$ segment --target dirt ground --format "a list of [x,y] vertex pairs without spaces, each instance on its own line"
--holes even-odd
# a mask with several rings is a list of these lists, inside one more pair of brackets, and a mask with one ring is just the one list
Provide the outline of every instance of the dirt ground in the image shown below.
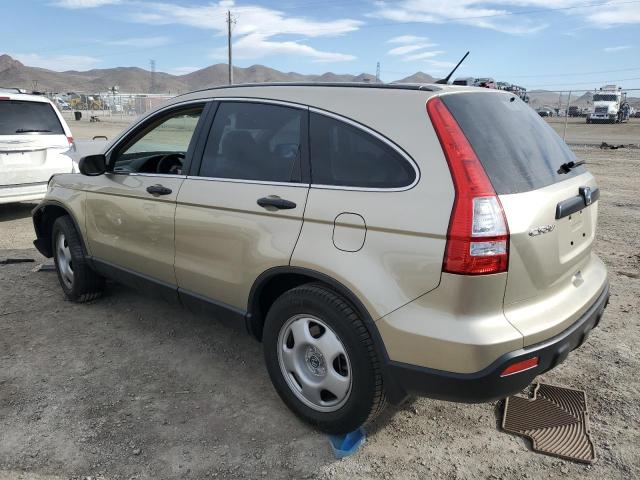
[[462,479],[471,478],[510,479],[586,478],[599,480],[640,478],[640,356],[638,346],[640,335],[640,149],[601,150],[593,147],[574,147],[579,156],[587,160],[601,187],[599,226],[595,249],[609,267],[612,296],[601,325],[580,349],[573,352],[565,363],[540,378],[543,382],[587,390],[592,434],[598,458],[591,467],[531,452],[527,440],[500,432],[501,402],[473,405],[457,404],[421,398],[389,411],[369,429],[367,442],[359,453],[340,462],[333,458],[326,436],[308,427],[286,409],[269,382],[260,345],[239,330],[111,284],[104,298],[87,305],[75,305],[64,300],[54,272],[33,271],[41,263],[49,263],[30,245],[33,235],[28,205],[0,206],[0,258],[32,258],[37,262],[0,266],[0,479],[60,480],[67,479],[340,478]]

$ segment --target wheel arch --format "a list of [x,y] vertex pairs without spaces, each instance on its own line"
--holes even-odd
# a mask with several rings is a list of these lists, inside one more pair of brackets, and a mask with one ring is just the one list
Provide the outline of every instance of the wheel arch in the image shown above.
[[[328,275],[314,270],[301,267],[284,266],[270,268],[261,274],[255,281],[250,291],[247,312],[247,328],[252,335],[261,340],[263,326],[268,310],[276,299],[288,290],[307,283],[321,283],[344,297],[358,313],[377,344],[382,346],[380,335],[374,321],[365,306],[352,291],[340,282]],[[386,358],[386,350],[383,357]]]
[[34,241],[34,245],[45,257],[50,258],[53,256],[52,247],[52,231],[53,225],[56,219],[65,215],[69,216],[80,238],[83,252],[86,257],[88,252],[78,223],[73,213],[65,206],[60,202],[49,200],[41,203],[32,210],[32,218],[37,238]]
[[308,283],[320,283],[344,297],[359,315],[372,338],[374,347],[382,366],[382,373],[387,399],[393,404],[400,405],[407,397],[407,393],[389,374],[388,368],[389,358],[380,333],[372,317],[364,305],[352,291],[340,282],[330,276],[320,272],[302,267],[283,266],[281,267],[274,267],[262,273],[255,281],[250,291],[246,321],[247,329],[252,336],[261,341],[264,323],[268,309],[281,294],[295,287]]

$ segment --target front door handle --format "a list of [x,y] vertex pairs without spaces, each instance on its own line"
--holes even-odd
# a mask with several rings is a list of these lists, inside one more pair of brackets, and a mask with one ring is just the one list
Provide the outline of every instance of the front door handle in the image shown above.
[[154,195],[167,195],[172,193],[171,189],[158,184],[159,185],[153,185],[146,188],[147,192]]
[[293,209],[297,206],[294,202],[287,200],[281,198],[277,196],[270,196],[268,197],[264,197],[257,200],[257,204],[264,208],[271,207],[278,209]]

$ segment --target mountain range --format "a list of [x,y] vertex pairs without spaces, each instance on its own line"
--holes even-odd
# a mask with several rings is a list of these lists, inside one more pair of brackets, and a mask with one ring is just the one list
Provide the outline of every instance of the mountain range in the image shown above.
[[[76,91],[93,93],[107,91],[117,85],[121,92],[134,93],[163,93],[176,94],[199,89],[227,84],[228,69],[226,64],[217,64],[183,75],[174,75],[157,71],[153,76],[153,86],[151,71],[136,67],[121,67],[83,71],[69,71],[59,72],[36,67],[30,67],[6,54],[0,56],[0,86],[23,88],[28,90],[62,92]],[[306,75],[293,72],[283,72],[261,65],[254,65],[246,68],[234,67],[234,83],[280,82],[375,82],[375,75],[363,73],[358,75],[327,73],[319,75]],[[435,79],[426,73],[419,72],[399,81],[410,82],[432,83]]]
[[[151,71],[136,67],[121,67],[83,71],[69,71],[59,72],[41,68],[27,66],[8,55],[4,54],[0,56],[0,87],[15,87],[30,90],[56,92],[79,92],[92,93],[105,92],[118,85],[120,93],[158,93],[177,94],[214,86],[226,85],[228,77],[227,64],[217,64],[182,75],[174,75],[162,72],[156,72],[153,77],[153,87]],[[283,72],[261,65],[254,65],[246,68],[234,67],[234,83],[282,82],[375,82],[375,75],[363,73],[358,75],[327,73],[319,75],[306,75],[294,72]],[[568,99],[567,95],[545,90],[530,90],[528,94],[532,108],[565,106]],[[435,77],[420,71],[394,82],[400,83],[434,83]],[[579,96],[575,93],[571,100],[571,105],[586,106],[591,102],[592,92],[583,92]],[[631,104],[640,108],[640,100],[636,98],[628,98]]]

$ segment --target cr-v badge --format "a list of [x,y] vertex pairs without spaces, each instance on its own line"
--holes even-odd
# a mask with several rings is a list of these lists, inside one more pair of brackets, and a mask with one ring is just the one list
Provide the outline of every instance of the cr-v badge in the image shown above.
[[548,233],[554,230],[555,226],[554,224],[548,224],[550,225],[545,225],[531,229],[528,233],[529,236],[537,236],[539,235]]

